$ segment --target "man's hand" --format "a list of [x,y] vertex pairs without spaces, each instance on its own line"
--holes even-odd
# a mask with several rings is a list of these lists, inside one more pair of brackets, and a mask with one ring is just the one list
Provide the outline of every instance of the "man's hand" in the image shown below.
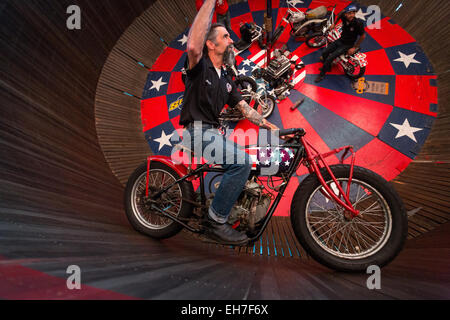
[[276,125],[271,123],[265,119],[263,120],[263,124],[262,128],[263,127],[270,130],[279,130],[279,129]]
[[279,130],[279,128],[262,117],[263,116],[250,106],[248,104],[245,100],[241,100],[237,105],[236,108],[241,112],[244,117],[254,124],[258,125],[258,126],[266,129],[275,130]]
[[356,52],[357,48],[353,47],[348,50],[348,55],[352,55]]

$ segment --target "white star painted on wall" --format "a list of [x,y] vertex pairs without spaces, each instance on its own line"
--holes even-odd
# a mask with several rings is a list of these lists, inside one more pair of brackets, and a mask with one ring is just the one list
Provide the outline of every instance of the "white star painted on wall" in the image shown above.
[[245,74],[249,71],[247,69],[243,68],[239,70],[238,71],[239,75],[247,75]]
[[399,51],[398,50],[398,54],[401,56],[393,61],[395,61],[404,63],[405,67],[408,68],[411,63],[421,64],[421,62],[414,59],[416,53],[415,53],[408,55],[405,54]]
[[163,130],[160,138],[153,140],[159,143],[159,147],[158,151],[159,151],[166,145],[170,147],[173,145],[170,143],[170,139],[173,135],[174,134],[173,131],[170,135],[166,135],[165,131]]
[[364,21],[366,21],[366,20],[365,16],[369,14],[368,12],[364,13],[363,12],[361,8],[360,8],[356,14],[355,13],[355,17],[360,19]]
[[151,80],[152,84],[151,88],[150,89],[150,90],[155,89],[159,92],[159,91],[161,87],[162,86],[167,84],[167,83],[162,81],[162,77],[160,77],[160,79],[156,81]]
[[184,35],[183,33],[183,37],[179,40],[177,41],[181,43],[181,45],[185,45],[187,42],[188,38],[185,33]]
[[401,137],[406,136],[408,137],[412,140],[417,143],[414,133],[423,130],[423,128],[414,127],[410,126],[408,119],[406,118],[402,125],[391,123],[390,124],[398,130],[399,130],[395,138],[397,139]]

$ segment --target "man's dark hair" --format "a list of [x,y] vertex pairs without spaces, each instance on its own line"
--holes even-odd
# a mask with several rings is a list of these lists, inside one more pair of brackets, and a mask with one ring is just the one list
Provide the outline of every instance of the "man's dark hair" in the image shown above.
[[224,25],[220,23],[216,23],[212,24],[208,33],[207,34],[203,50],[203,53],[206,54],[208,53],[208,49],[206,43],[207,40],[209,40],[216,44],[217,30],[218,27],[221,27],[226,28],[225,25]]

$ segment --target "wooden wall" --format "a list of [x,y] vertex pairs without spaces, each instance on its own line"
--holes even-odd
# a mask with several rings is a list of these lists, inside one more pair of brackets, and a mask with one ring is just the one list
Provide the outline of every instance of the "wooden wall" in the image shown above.
[[[150,67],[167,44],[192,22],[195,12],[192,0],[155,1],[151,0],[76,0],[33,0],[23,1],[7,0],[0,4],[1,89],[0,128],[0,212],[46,211],[61,215],[87,215],[91,218],[124,223],[122,200],[123,185],[129,174],[150,152],[143,137],[139,98],[143,91],[147,70],[137,62]],[[364,5],[379,4],[384,14],[390,16],[414,37],[425,51],[438,74],[439,113],[430,135],[419,156],[394,182],[406,203],[408,210],[420,208],[410,219],[410,236],[416,236],[448,220],[449,204],[449,84],[449,66],[448,51],[442,49],[449,46],[448,6],[448,1],[422,1],[406,0],[397,12],[398,1],[362,0]],[[82,30],[70,31],[66,29],[66,8],[74,3],[82,9]]]
[[[5,0],[0,3],[0,66],[1,70],[0,113],[0,210],[2,218],[29,212],[49,212],[56,215],[85,215],[92,219],[125,223],[122,207],[123,188],[106,163],[98,142],[95,124],[94,101],[98,80],[107,57],[126,28],[152,4],[153,0],[135,0],[131,1],[115,0],[100,1],[82,0],[29,0],[25,1]],[[69,31],[66,26],[66,8],[75,3],[81,8],[81,30]]]
[[[445,0],[418,1],[412,0],[401,1],[369,0],[358,0],[362,5],[379,5],[383,14],[390,17],[405,30],[413,36],[429,58],[438,77],[438,113],[429,136],[416,158],[393,182],[404,201],[407,209],[412,215],[409,219],[409,237],[415,236],[428,231],[440,224],[450,220],[450,73],[449,42],[450,28],[450,2]],[[402,6],[396,11],[401,2]]]

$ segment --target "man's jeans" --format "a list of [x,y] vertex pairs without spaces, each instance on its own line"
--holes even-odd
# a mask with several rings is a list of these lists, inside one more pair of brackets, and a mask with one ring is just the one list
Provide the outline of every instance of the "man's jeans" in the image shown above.
[[325,75],[325,73],[330,71],[332,63],[336,58],[342,54],[347,52],[352,46],[352,45],[343,44],[341,40],[339,39],[330,44],[325,50],[322,55],[324,61],[323,65],[322,70],[319,75]]
[[[204,125],[199,127],[189,127],[183,131],[183,145],[189,147],[197,157],[200,150],[204,159],[209,163],[221,164],[226,171],[223,176],[219,187],[215,194],[213,201],[209,210],[210,216],[215,220],[221,223],[226,222],[233,206],[241,193],[251,171],[252,163],[249,154],[242,150],[241,147],[232,141],[225,138],[218,130],[208,125]],[[186,137],[191,137],[191,146],[187,145],[188,143]]]

